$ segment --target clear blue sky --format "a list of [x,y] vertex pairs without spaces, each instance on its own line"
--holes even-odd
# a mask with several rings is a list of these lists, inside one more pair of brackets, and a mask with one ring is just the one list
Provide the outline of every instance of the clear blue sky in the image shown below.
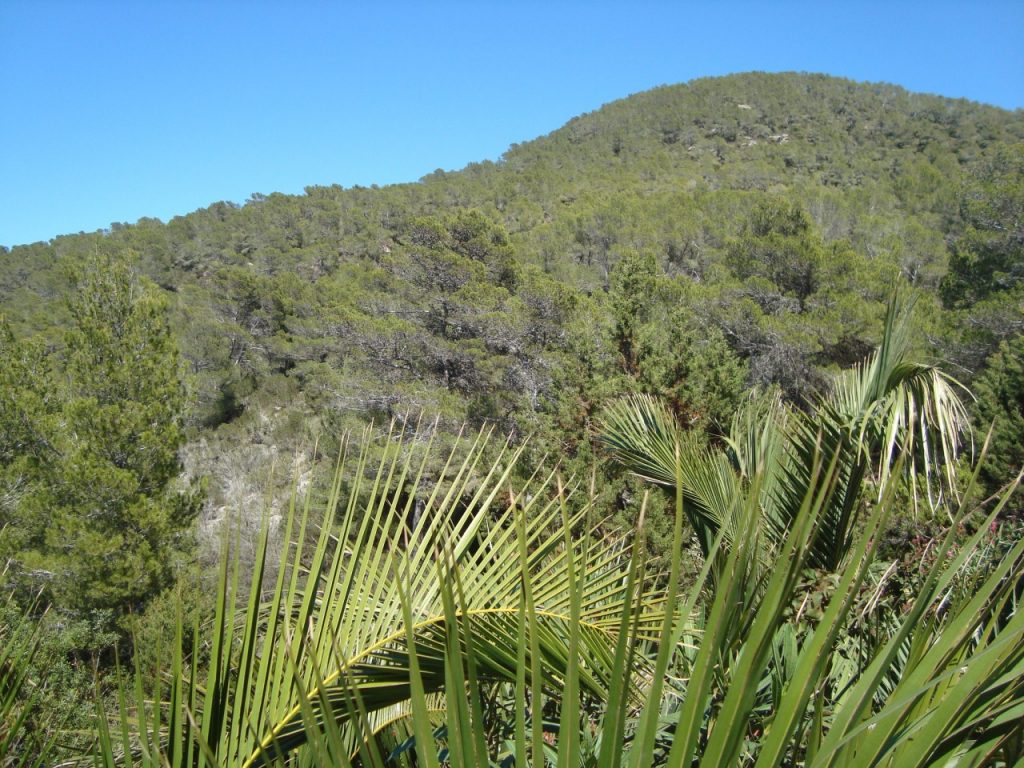
[[1024,2],[731,2],[727,3],[493,2],[402,3],[336,2],[205,2],[0,0],[0,245],[20,244],[151,216],[165,220],[222,199],[242,203],[254,192],[298,192],[312,184],[372,185],[415,180],[436,168],[457,169],[472,161],[498,158],[511,144],[546,134],[581,112],[653,86],[748,70],[822,72],[860,80],[893,82],[912,90],[967,98],[1013,109],[1024,107]]

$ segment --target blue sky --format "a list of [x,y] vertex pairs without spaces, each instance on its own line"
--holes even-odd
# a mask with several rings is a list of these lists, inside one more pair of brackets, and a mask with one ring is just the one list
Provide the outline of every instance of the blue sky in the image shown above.
[[822,72],[860,80],[894,82],[908,89],[976,100],[1012,109],[1024,106],[1024,2],[745,2],[713,3],[507,2],[325,3],[0,0],[0,245],[20,244],[151,216],[165,220],[222,199],[242,203],[253,193],[296,192],[311,184],[371,185],[415,180],[437,168],[457,169],[472,161],[497,158],[511,145],[547,133],[581,112],[658,85],[748,70]]

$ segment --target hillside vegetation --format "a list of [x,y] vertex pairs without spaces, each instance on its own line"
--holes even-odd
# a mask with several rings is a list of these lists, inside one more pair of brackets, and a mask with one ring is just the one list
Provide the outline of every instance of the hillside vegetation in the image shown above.
[[[87,659],[155,636],[167,641],[172,584],[196,587],[185,613],[210,611],[214,591],[202,568],[220,560],[222,531],[240,536],[244,572],[263,567],[254,553],[264,509],[279,517],[292,498],[325,498],[344,436],[369,427],[382,439],[398,423],[405,457],[420,473],[395,486],[392,504],[419,510],[430,485],[447,477],[443,458],[479,429],[493,428],[521,452],[511,475],[519,481],[552,462],[591,490],[564,503],[599,538],[635,527],[644,492],[598,437],[609,408],[624,396],[654,395],[695,452],[735,448],[736,414],[779,427],[769,413],[812,413],[848,368],[865,359],[882,339],[890,299],[915,306],[902,333],[907,359],[938,364],[968,411],[955,411],[957,431],[973,419],[977,449],[993,422],[990,453],[972,497],[980,499],[1008,484],[1024,462],[1024,114],[819,75],[752,73],[663,87],[606,105],[541,138],[511,147],[501,159],[385,188],[308,187],[303,195],[255,194],[242,205],[223,201],[165,223],[152,219],[0,251],[0,563],[10,561],[3,582],[25,607],[40,593],[65,631],[49,650],[69,692],[91,686]],[[951,521],[944,504],[961,496],[953,447],[928,465],[945,483],[910,472],[890,500],[886,554],[898,562]],[[673,527],[685,507],[667,494],[651,496],[644,545],[658,557],[673,554]],[[704,530],[688,516],[682,540],[694,546],[693,580],[720,527]],[[389,441],[368,439],[362,473],[385,471]],[[861,457],[857,480],[889,489],[887,471]],[[472,467],[456,502],[467,508],[486,474]],[[920,469],[909,443],[886,447]],[[998,518],[1013,519],[1023,505],[1013,495]],[[900,584],[917,584],[905,562]],[[499,451],[488,442],[482,467]],[[884,440],[864,449],[875,460]]]

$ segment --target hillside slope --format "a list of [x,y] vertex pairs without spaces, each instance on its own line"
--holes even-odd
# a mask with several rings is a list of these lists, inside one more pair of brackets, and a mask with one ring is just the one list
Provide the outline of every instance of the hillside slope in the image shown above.
[[[66,265],[96,251],[132,253],[139,269],[168,293],[193,395],[188,470],[211,477],[208,518],[227,506],[262,498],[271,466],[296,453],[294,469],[302,475],[317,460],[308,448],[317,433],[328,455],[341,431],[411,413],[439,419],[439,434],[450,439],[462,425],[493,424],[517,437],[534,434],[533,450],[555,452],[583,471],[591,461],[589,422],[612,395],[639,390],[663,393],[695,428],[716,430],[751,386],[778,386],[794,400],[809,397],[831,369],[858,359],[876,338],[884,301],[898,276],[921,296],[921,342],[935,355],[961,355],[963,317],[944,311],[937,295],[953,242],[972,225],[964,215],[965,191],[1024,143],[1024,113],[817,75],[753,73],[663,87],[606,105],[539,139],[514,146],[500,159],[386,188],[309,187],[304,195],[255,195],[242,205],[222,202],[165,223],[150,219],[0,252],[0,305],[18,335],[41,333],[60,345]],[[617,479],[607,493],[628,508]]]

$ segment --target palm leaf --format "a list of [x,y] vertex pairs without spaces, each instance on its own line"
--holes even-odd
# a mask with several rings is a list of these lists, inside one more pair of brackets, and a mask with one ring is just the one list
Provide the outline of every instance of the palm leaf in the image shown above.
[[955,461],[963,436],[969,433],[967,411],[957,393],[963,389],[935,367],[907,361],[910,308],[902,309],[894,296],[887,313],[881,345],[867,360],[837,377],[831,390],[807,412],[792,410],[773,395],[754,397],[735,417],[723,451],[706,449],[696,435],[685,434],[667,408],[649,395],[630,396],[608,407],[599,434],[615,459],[636,475],[665,486],[674,486],[672,446],[679,444],[683,459],[682,482],[688,489],[685,512],[705,553],[719,530],[723,529],[727,545],[750,520],[741,513],[750,506],[739,502],[749,490],[751,477],[758,475],[758,512],[769,548],[780,545],[806,498],[815,493],[813,468],[818,460],[836,464],[836,486],[818,526],[808,564],[835,571],[852,546],[852,538],[867,480],[874,479],[884,488],[898,456],[907,455],[907,472],[924,476],[933,509],[945,494],[955,489]]
[[[896,454],[877,501],[825,589],[826,607],[818,622],[808,625],[794,609],[824,526],[849,486],[848,456],[820,435],[803,471],[753,417],[740,417],[762,433],[745,448],[735,439],[726,452],[702,454],[665,420],[657,440],[671,440],[676,523],[667,584],[647,573],[641,534],[635,538],[598,536],[584,527],[591,501],[548,471],[514,481],[519,452],[501,446],[488,461],[480,439],[432,479],[396,438],[377,471],[367,473],[368,451],[360,450],[346,485],[336,478],[327,508],[343,510],[337,522],[327,521],[315,543],[289,545],[267,600],[255,584],[238,622],[228,609],[239,586],[228,556],[222,569],[221,645],[234,651],[214,654],[206,686],[197,686],[197,667],[178,656],[172,666],[186,682],[170,697],[184,713],[151,720],[138,749],[126,735],[122,755],[150,765],[169,763],[168,755],[191,754],[196,764],[208,766],[354,764],[425,764],[479,764],[514,757],[517,764],[628,766],[711,764],[910,765],[1011,756],[1021,736],[1024,701],[1024,621],[1014,602],[1024,551],[1021,541],[993,571],[981,573],[968,590],[958,586],[999,507],[960,545],[951,527],[907,614],[897,616],[860,665],[836,688],[833,662],[848,645],[850,613],[869,577],[879,535],[896,506],[904,465],[914,460],[906,443]],[[696,580],[681,584],[685,516],[715,496],[710,478],[723,471],[736,493],[721,516]],[[768,526],[772,497],[798,481],[807,488],[787,527]],[[507,724],[495,734],[489,692],[513,691]],[[101,764],[116,764],[110,733],[101,740]],[[299,531],[313,518],[308,505],[289,516]],[[411,488],[423,502],[419,516],[410,515],[415,503],[396,491]],[[801,417],[776,410],[770,424],[788,423]],[[952,515],[957,524],[977,513],[964,506]],[[173,738],[185,738],[195,749],[168,746]],[[785,460],[791,479],[779,473],[775,462]],[[252,670],[234,668],[244,658]]]
[[[234,546],[226,542],[208,667],[204,675],[178,651],[173,658],[171,698],[154,709],[140,686],[135,699],[137,746],[124,754],[142,755],[142,763],[194,761],[206,765],[260,765],[286,759],[319,760],[342,749],[351,757],[371,754],[385,727],[407,723],[420,741],[431,712],[462,701],[450,688],[520,683],[554,697],[568,686],[599,700],[614,686],[635,706],[652,677],[644,658],[633,659],[637,674],[625,688],[615,661],[624,601],[636,605],[628,627],[633,641],[655,640],[665,619],[665,595],[649,581],[631,584],[626,577],[633,559],[631,537],[596,537],[582,525],[591,513],[590,501],[573,485],[563,488],[553,473],[533,473],[519,482],[511,479],[522,451],[490,444],[484,433],[450,455],[437,476],[427,479],[425,451],[407,451],[405,441],[418,438],[398,425],[386,442],[379,466],[371,472],[369,441],[339,467],[324,507],[341,511],[337,523],[326,514],[319,535],[309,544],[305,533],[316,516],[310,503],[295,504],[285,519],[285,547],[268,593],[263,591],[269,556],[269,523],[265,523],[251,585],[242,589]],[[479,756],[482,747],[473,725],[481,719],[481,701],[472,699],[457,714],[470,730],[449,732],[449,747]],[[529,574],[528,642],[521,642],[523,584]],[[461,678],[450,665],[455,657],[470,659]],[[232,608],[241,593],[249,595],[237,619]]]

